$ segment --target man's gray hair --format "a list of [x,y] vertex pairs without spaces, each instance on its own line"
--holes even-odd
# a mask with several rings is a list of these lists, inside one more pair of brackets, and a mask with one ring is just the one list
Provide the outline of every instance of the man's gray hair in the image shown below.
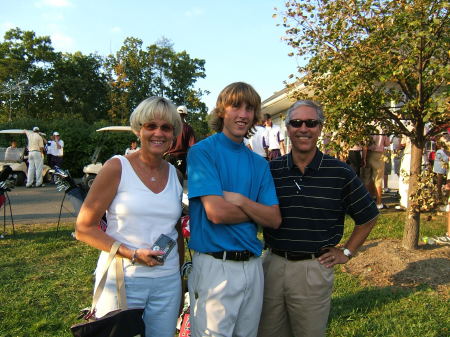
[[298,108],[302,106],[307,106],[312,108],[316,110],[317,116],[317,120],[319,120],[323,125],[324,119],[324,113],[320,105],[311,100],[299,100],[293,104],[287,111],[287,115],[285,121],[285,123],[286,127],[289,123],[291,119],[292,112]]

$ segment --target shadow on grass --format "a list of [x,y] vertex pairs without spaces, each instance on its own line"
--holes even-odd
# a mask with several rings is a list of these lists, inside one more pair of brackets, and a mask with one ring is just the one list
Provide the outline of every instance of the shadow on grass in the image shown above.
[[429,259],[409,263],[407,268],[393,275],[392,279],[394,286],[415,286],[418,284],[424,284],[436,290],[438,286],[448,285],[450,282],[450,259],[446,258],[433,258]]
[[342,321],[347,321],[355,319],[356,316],[366,315],[371,312],[383,307],[392,302],[396,302],[411,295],[412,294],[422,288],[427,288],[425,285],[417,288],[401,288],[393,286],[389,286],[390,287],[364,289],[353,294],[336,297],[332,299],[329,322],[335,320]]

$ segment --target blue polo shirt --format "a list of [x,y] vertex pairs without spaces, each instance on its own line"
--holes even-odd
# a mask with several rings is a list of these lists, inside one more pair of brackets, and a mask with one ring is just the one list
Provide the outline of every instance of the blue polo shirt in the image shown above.
[[206,213],[200,198],[202,196],[212,195],[223,196],[223,191],[227,191],[239,193],[256,202],[269,206],[278,204],[274,184],[267,161],[247,148],[243,142],[239,144],[231,140],[222,133],[217,133],[197,143],[189,150],[187,162],[188,170],[188,190],[191,237],[189,243],[189,247],[199,252],[239,251],[247,250],[259,256],[262,250],[262,244],[257,238],[257,225],[253,222],[245,222],[237,224],[215,224],[208,220]]
[[267,246],[275,249],[296,252],[314,253],[325,247],[338,245],[343,235],[345,217],[346,213],[355,221],[355,225],[362,225],[375,218],[379,213],[377,207],[364,186],[353,170],[347,164],[321,152],[317,149],[315,156],[302,173],[294,163],[291,152],[270,162],[270,168],[274,179],[282,217],[282,223],[279,229],[264,228],[264,238]]

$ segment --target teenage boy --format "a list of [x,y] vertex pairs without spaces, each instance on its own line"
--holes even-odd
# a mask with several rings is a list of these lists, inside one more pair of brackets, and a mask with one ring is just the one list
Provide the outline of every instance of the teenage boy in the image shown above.
[[259,119],[261,106],[260,96],[249,84],[238,82],[229,85],[223,89],[219,96],[211,117],[211,128],[217,133],[198,143],[191,148],[188,154],[188,164],[191,237],[189,245],[195,252],[193,259],[193,267],[189,279],[189,289],[191,304],[191,333],[192,337],[205,336],[256,336],[262,306],[263,288],[264,283],[261,259],[262,245],[257,237],[258,225],[265,227],[278,228],[281,218],[273,180],[266,160],[253,152],[245,146],[243,140]]

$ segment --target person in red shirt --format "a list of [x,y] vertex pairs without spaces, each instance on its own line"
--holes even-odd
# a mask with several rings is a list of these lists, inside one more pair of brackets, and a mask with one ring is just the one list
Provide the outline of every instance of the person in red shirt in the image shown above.
[[186,177],[186,161],[187,153],[190,147],[195,144],[195,136],[193,128],[185,121],[188,111],[186,106],[182,105],[177,108],[177,110],[180,115],[183,124],[182,131],[177,137],[169,150],[165,153],[165,159],[173,165],[182,172],[184,177]]

